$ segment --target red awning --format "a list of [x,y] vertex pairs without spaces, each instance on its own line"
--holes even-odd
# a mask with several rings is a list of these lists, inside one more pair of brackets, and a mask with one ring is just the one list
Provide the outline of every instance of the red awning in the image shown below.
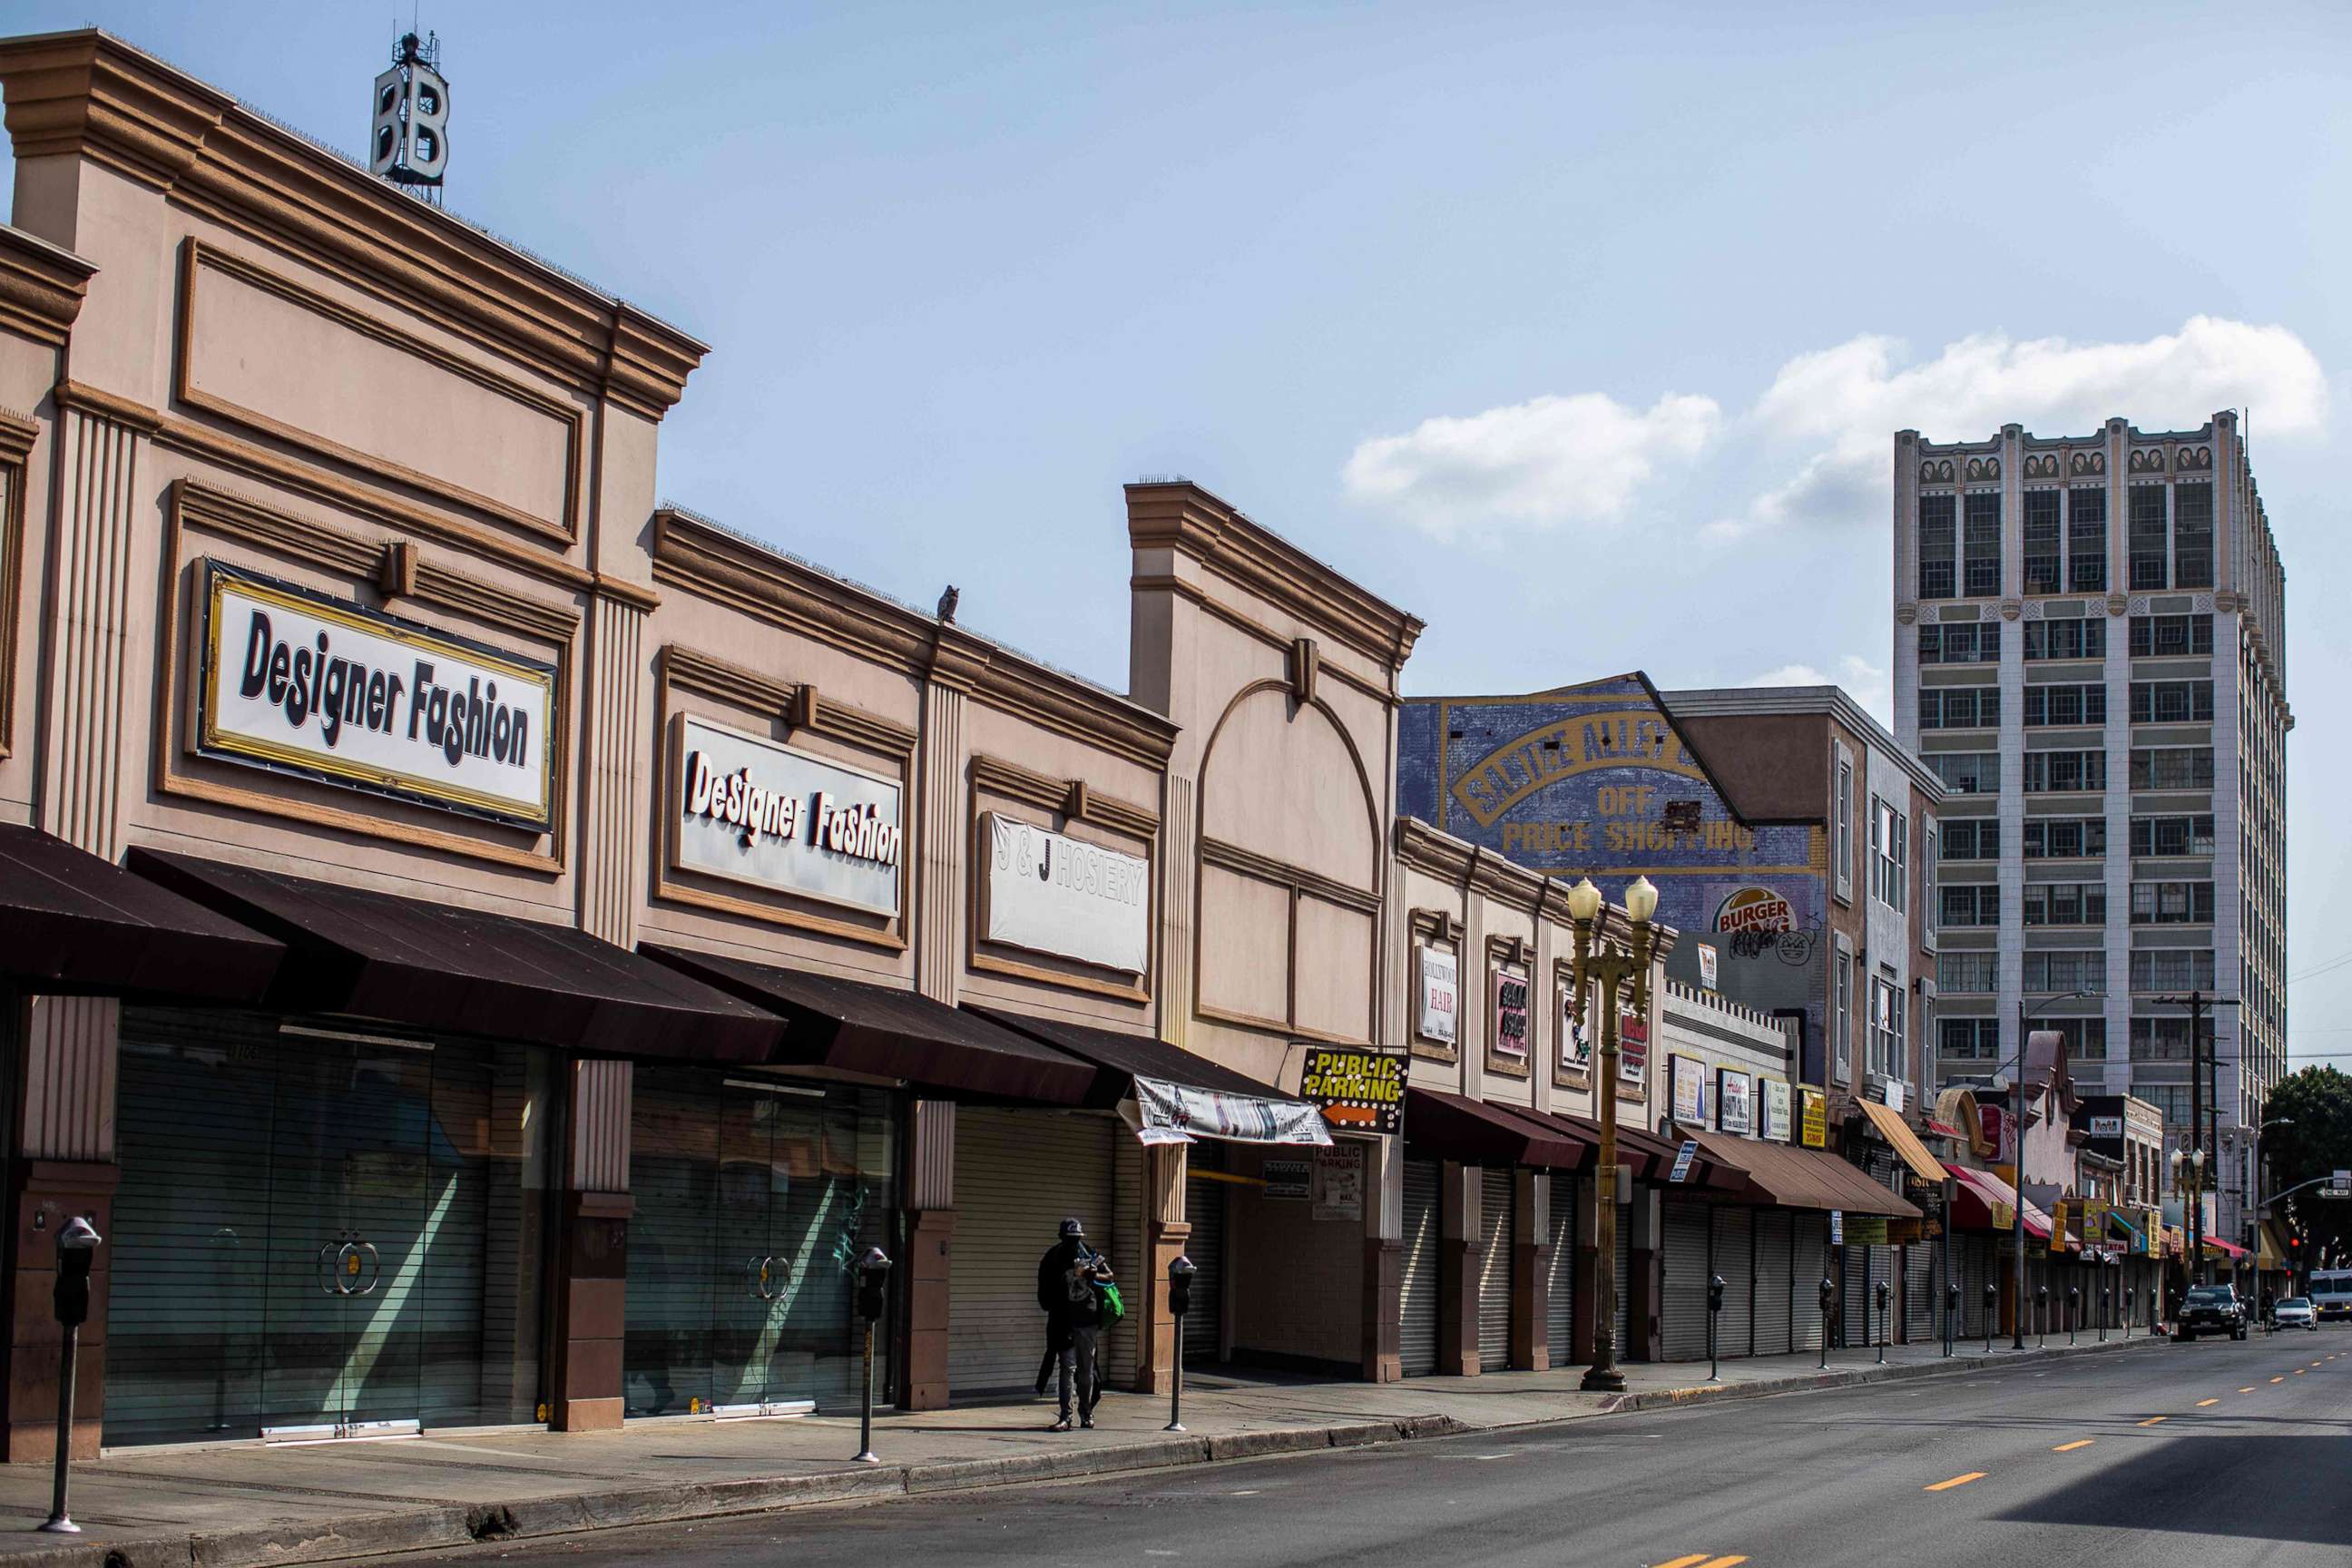
[[[2011,1212],[2018,1201],[2012,1187],[1990,1172],[1950,1165],[1948,1170],[1957,1182],[1952,1222],[1957,1228],[1978,1230],[2009,1230]],[[2051,1234],[2050,1215],[2029,1201],[2023,1205],[2024,1227],[2029,1235],[2047,1240]]]
[[2249,1255],[2246,1248],[2216,1237],[2206,1237],[2203,1245],[2222,1256],[2233,1259],[2242,1259]]
[[1925,1131],[1930,1135],[1957,1140],[1966,1137],[1962,1131],[1931,1116],[1925,1120]]
[[1524,1165],[1541,1168],[1576,1170],[1591,1163],[1594,1152],[1554,1120],[1528,1110],[1486,1102],[1443,1091],[1410,1086],[1406,1092],[1405,1133],[1408,1147],[1414,1152],[1477,1165]]

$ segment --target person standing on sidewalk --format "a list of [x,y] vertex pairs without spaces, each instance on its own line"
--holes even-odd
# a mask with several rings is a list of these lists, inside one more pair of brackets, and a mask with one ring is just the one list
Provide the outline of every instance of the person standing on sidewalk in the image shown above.
[[1093,1411],[1099,1398],[1098,1339],[1101,1313],[1097,1282],[1110,1278],[1108,1261],[1086,1244],[1081,1222],[1075,1216],[1061,1221],[1060,1240],[1041,1258],[1038,1269],[1038,1302],[1047,1318],[1048,1350],[1057,1357],[1059,1415],[1050,1430],[1067,1431],[1072,1426],[1074,1382],[1076,1411],[1080,1426],[1091,1429]]

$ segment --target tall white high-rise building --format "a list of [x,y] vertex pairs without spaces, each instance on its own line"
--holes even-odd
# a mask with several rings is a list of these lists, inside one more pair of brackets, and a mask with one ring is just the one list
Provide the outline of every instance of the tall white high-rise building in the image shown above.
[[1935,444],[1906,429],[1893,439],[1896,732],[1946,783],[1934,915],[1938,922],[1937,1067],[1943,1081],[1987,1079],[2021,1046],[2021,1012],[2071,1037],[2076,1080],[2088,1091],[2129,1092],[2161,1106],[2174,1147],[2189,1142],[2191,1008],[2169,998],[2201,993],[2224,1002],[2206,1014],[2212,1058],[2205,1146],[2218,1165],[2220,1237],[2242,1241],[2262,1104],[2286,1068],[2286,988],[2284,574],[2232,412],[2190,432],[2142,432],[2118,417],[2085,437],[2039,437],[2012,424],[1989,440]]

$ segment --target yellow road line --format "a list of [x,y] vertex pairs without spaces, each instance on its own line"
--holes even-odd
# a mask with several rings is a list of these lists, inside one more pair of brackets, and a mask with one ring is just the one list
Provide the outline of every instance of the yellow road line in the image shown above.
[[2069,1452],[2091,1446],[2095,1443],[2095,1439],[2085,1438],[2074,1441],[2055,1447],[2052,1451],[2058,1453]]
[[2247,1386],[2242,1387],[2237,1391],[2242,1394],[2254,1392],[2253,1386]]
[[1926,1486],[1923,1489],[1929,1492],[1939,1492],[1965,1485],[1983,1478],[1988,1472],[1969,1472],[1943,1481]]
[[2273,1384],[2276,1384],[2284,1382],[2284,1375],[2279,1376],[2274,1376],[2268,1381]]
[[2302,1375],[2305,1374],[2305,1369],[2302,1368],[2295,1368],[2293,1373],[2294,1375]]
[[2141,1426],[2150,1426],[2163,1422],[2168,1418],[2164,1415],[2157,1415],[2137,1424]]
[[2206,1408],[2221,1402],[2217,1398],[2208,1398],[2196,1403],[2196,1408]]
[[1695,1552],[1677,1558],[1666,1563],[1656,1565],[1656,1568],[1697,1568],[1709,1560],[1710,1552]]
[[1749,1561],[1746,1555],[1724,1555],[1701,1564],[1699,1568],[1734,1568]]

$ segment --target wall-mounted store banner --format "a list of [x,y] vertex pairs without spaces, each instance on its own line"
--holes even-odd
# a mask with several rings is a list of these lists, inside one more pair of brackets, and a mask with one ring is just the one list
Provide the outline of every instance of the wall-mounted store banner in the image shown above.
[[1646,1085],[1646,1072],[1649,1057],[1649,1039],[1645,1020],[1636,1013],[1622,1013],[1619,1026],[1620,1056],[1620,1079],[1640,1089]]
[[1696,948],[1702,988],[1710,991],[1719,990],[1719,950],[1712,943],[1697,943]]
[[1822,1090],[1801,1087],[1798,1090],[1801,1133],[1800,1142],[1803,1147],[1822,1149],[1827,1146],[1827,1119],[1826,1096]]
[[1716,1090],[1717,1127],[1721,1131],[1745,1136],[1750,1131],[1752,1087],[1755,1080],[1744,1071],[1722,1068],[1717,1070]]
[[1191,1142],[1199,1135],[1246,1142],[1328,1146],[1333,1142],[1320,1110],[1305,1101],[1241,1096],[1139,1076],[1134,1079],[1135,1101],[1139,1120],[1139,1140],[1147,1144]]
[[820,758],[780,743],[680,714],[674,722],[673,867],[887,915],[899,912],[903,851],[900,786],[896,781]]
[[1490,972],[1492,1047],[1497,1055],[1523,1062],[1529,1054],[1530,1019],[1530,984],[1526,972],[1497,964]]
[[1562,1066],[1572,1071],[1589,1071],[1591,1064],[1592,1042],[1584,1012],[1579,1008],[1573,981],[1562,980],[1557,987],[1558,1016],[1556,1021]]
[[1882,1215],[1848,1214],[1843,1222],[1843,1244],[1850,1246],[1883,1246],[1888,1242],[1888,1217]]
[[1312,1218],[1318,1221],[1361,1222],[1363,1213],[1367,1145],[1360,1141],[1345,1141],[1316,1152]]
[[1792,1097],[1790,1086],[1784,1080],[1766,1079],[1761,1081],[1761,1096],[1759,1108],[1759,1136],[1766,1142],[1787,1142],[1790,1138]]
[[1670,1081],[1670,1101],[1674,1119],[1678,1122],[1705,1127],[1706,1068],[1699,1059],[1676,1054],[1668,1056],[1667,1066]]
[[1405,1058],[1364,1047],[1307,1047],[1301,1082],[1301,1098],[1318,1108],[1328,1122],[1345,1129],[1391,1135],[1401,1133],[1407,1065]]
[[203,646],[196,682],[199,752],[542,830],[551,826],[555,672],[551,666],[206,559],[202,563]]
[[1145,858],[1114,851],[993,813],[983,817],[986,838],[982,931],[984,939],[1140,975],[1148,966],[1150,921],[1150,864]]
[[1450,1045],[1457,1039],[1458,992],[1458,967],[1455,956],[1426,945],[1417,948],[1417,1033],[1425,1039]]

